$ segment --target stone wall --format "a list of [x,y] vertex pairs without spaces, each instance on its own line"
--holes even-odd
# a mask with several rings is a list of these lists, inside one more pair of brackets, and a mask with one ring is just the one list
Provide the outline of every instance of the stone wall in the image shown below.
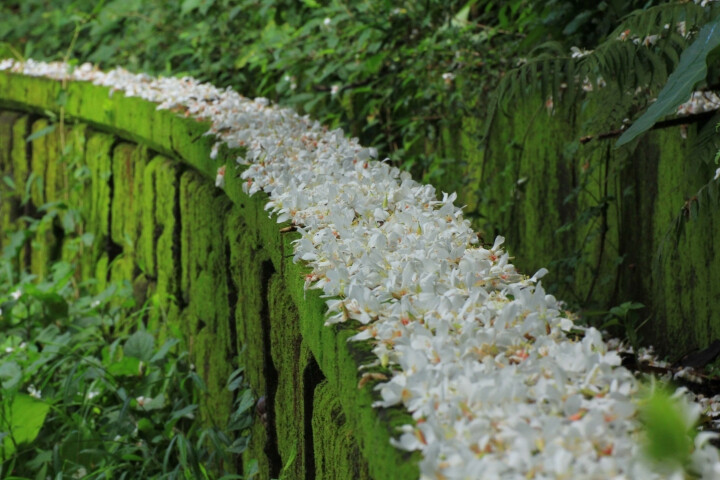
[[[520,271],[531,272],[546,266],[550,271],[545,283],[553,288],[558,297],[599,313],[627,301],[641,302],[647,307],[637,312],[636,324],[645,322],[641,332],[646,343],[655,345],[661,353],[675,359],[693,349],[707,346],[712,340],[720,338],[720,281],[720,257],[717,253],[717,239],[720,234],[720,211],[717,203],[695,198],[699,189],[712,180],[717,166],[712,162],[717,149],[697,137],[708,134],[720,120],[720,115],[695,118],[687,125],[654,130],[620,150],[614,148],[617,137],[580,142],[583,137],[611,130],[599,120],[600,105],[619,94],[610,87],[582,97],[572,108],[550,112],[539,98],[531,96],[509,106],[506,112],[498,112],[484,151],[459,152],[466,157],[468,185],[460,195],[459,203],[468,205],[466,211],[490,243],[498,232],[506,237],[508,247]],[[603,314],[590,318],[602,321]],[[717,193],[716,181],[710,187]]]
[[[189,349],[197,370],[209,388],[201,408],[201,421],[224,423],[233,401],[225,386],[229,373],[242,364],[256,397],[266,397],[267,420],[253,423],[251,445],[237,465],[246,467],[257,459],[260,479],[276,478],[285,469],[284,479],[356,478],[395,479],[418,478],[418,457],[393,448],[389,441],[397,425],[412,422],[401,408],[379,409],[370,406],[377,398],[371,381],[360,389],[358,367],[374,358],[368,346],[345,341],[357,331],[347,327],[324,327],[324,302],[315,291],[304,291],[305,269],[291,261],[293,233],[280,233],[282,226],[264,212],[265,195],[245,196],[231,152],[221,151],[216,161],[210,160],[212,138],[203,135],[209,126],[168,111],[157,111],[154,104],[84,83],[69,83],[64,91],[60,82],[0,72],[0,177],[10,176],[20,192],[29,191],[26,203],[21,195],[10,195],[7,184],[0,185],[0,226],[5,233],[22,229],[23,216],[40,218],[43,205],[64,201],[80,211],[76,234],[90,234],[82,248],[72,247],[60,218],[46,223],[25,240],[18,261],[41,278],[57,259],[77,260],[79,279],[96,279],[100,287],[110,280],[131,281],[139,305],[151,300],[156,307],[146,322],[159,336],[180,334]],[[224,191],[213,186],[217,167],[228,164]],[[41,132],[54,120],[55,130],[28,142],[28,136]],[[0,248],[6,247],[13,237],[3,234]]]

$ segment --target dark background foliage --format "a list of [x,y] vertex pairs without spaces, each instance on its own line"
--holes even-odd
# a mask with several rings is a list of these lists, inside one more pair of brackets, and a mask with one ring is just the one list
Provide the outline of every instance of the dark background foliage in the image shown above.
[[[621,18],[637,8],[646,8],[658,1],[499,1],[433,0],[400,3],[386,0],[360,2],[297,0],[180,0],[152,1],[31,0],[3,2],[0,8],[0,39],[24,58],[53,61],[66,56],[76,62],[91,61],[106,69],[120,64],[129,70],[164,75],[190,75],[220,86],[232,86],[247,96],[264,96],[306,112],[332,127],[339,126],[379,150],[397,164],[410,169],[419,179],[439,181],[451,159],[421,146],[427,138],[433,139],[452,119],[468,114],[485,117],[490,96],[502,77],[539,44],[556,39],[568,50],[572,46],[592,47],[614,29]],[[462,188],[461,179],[443,179],[440,186],[448,190]]]

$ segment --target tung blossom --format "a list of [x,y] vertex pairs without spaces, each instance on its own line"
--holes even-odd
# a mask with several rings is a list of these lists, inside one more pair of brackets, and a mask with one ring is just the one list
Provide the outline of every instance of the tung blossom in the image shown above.
[[[105,73],[85,64],[69,73],[65,64],[1,61],[0,68],[26,74],[89,81],[155,102],[164,109],[180,104],[194,116],[212,121],[211,133],[230,147],[244,145],[247,152],[236,160],[247,167],[241,175],[246,194],[264,191],[270,196],[265,210],[295,224],[301,237],[294,243],[294,258],[312,268],[305,286],[320,289],[328,298],[328,324],[356,320],[360,326],[352,341],[369,341],[376,359],[372,364],[388,368],[387,375],[366,378],[378,379],[376,408],[403,406],[412,416],[413,422],[401,427],[392,443],[396,448],[421,451],[420,479],[447,479],[488,478],[667,479],[643,458],[639,439],[642,431],[637,418],[638,379],[622,366],[617,349],[605,342],[597,329],[578,326],[559,300],[546,292],[542,284],[544,269],[529,277],[517,272],[499,236],[492,247],[480,246],[469,222],[455,204],[456,194],[438,194],[432,186],[419,184],[409,174],[376,159],[377,152],[347,138],[341,130],[329,131],[316,122],[270,104],[266,99],[247,99],[230,90],[221,90],[189,78],[152,78],[118,69]],[[705,479],[718,478],[720,457],[703,436],[691,454],[692,469]],[[693,418],[699,407],[683,403],[688,418]],[[136,398],[140,407],[151,399]]]

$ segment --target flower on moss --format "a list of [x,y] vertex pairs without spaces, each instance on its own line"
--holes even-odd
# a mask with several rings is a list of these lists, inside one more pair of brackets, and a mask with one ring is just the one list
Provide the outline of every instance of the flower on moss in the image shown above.
[[215,186],[219,188],[224,188],[225,184],[225,178],[226,166],[224,165],[220,167],[218,167],[215,182]]

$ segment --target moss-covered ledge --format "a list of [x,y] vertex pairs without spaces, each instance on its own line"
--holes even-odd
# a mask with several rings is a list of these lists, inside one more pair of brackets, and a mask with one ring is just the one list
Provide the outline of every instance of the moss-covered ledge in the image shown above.
[[[191,167],[204,178],[197,187],[187,184],[175,186],[192,197],[180,199],[180,211],[191,213],[195,202],[207,197],[210,205],[224,205],[212,199],[211,189],[218,167],[227,164],[225,193],[234,206],[217,214],[240,216],[246,240],[262,245],[262,254],[256,259],[237,259],[243,262],[269,260],[275,273],[269,280],[270,288],[277,284],[292,302],[288,307],[280,301],[269,309],[282,317],[282,310],[287,307],[297,309],[298,324],[301,341],[274,347],[279,352],[283,350],[300,356],[305,355],[302,351],[306,347],[326,380],[320,397],[316,396],[313,403],[332,410],[334,404],[323,400],[329,391],[334,392],[346,422],[345,434],[354,436],[368,465],[370,477],[377,479],[409,479],[418,477],[419,454],[402,452],[390,445],[390,438],[397,435],[396,426],[412,422],[411,417],[399,408],[372,408],[371,403],[378,398],[372,389],[373,382],[369,382],[362,388],[358,388],[360,377],[358,367],[375,359],[366,345],[346,342],[357,331],[346,327],[324,327],[325,303],[316,290],[305,291],[306,267],[292,263],[292,240],[298,237],[293,233],[281,233],[281,226],[263,210],[267,199],[263,193],[248,197],[241,189],[240,169],[236,166],[234,153],[222,149],[214,161],[209,157],[215,138],[204,135],[210,125],[184,116],[179,111],[157,110],[153,103],[84,82],[69,82],[65,90],[59,81],[4,72],[0,72],[0,108],[44,116],[49,112],[61,114],[60,98],[65,98],[64,113],[67,122],[88,124],[97,130],[134,142]],[[319,442],[315,442],[315,452],[299,451],[306,443],[301,440],[287,442],[287,436],[301,432],[277,431],[276,436],[280,461],[284,465],[296,457],[307,459],[318,456],[315,466],[324,465],[322,469],[328,471],[326,463],[333,461],[331,456],[318,455]],[[251,330],[244,330],[238,313],[237,342],[242,345],[251,343],[257,339],[242,337]],[[266,383],[257,373],[247,372],[253,387],[260,391]],[[260,292],[237,292],[242,297],[252,297]],[[214,233],[197,231],[193,235],[213,237]],[[275,415],[275,427],[281,427],[279,415]],[[232,225],[237,219],[229,218],[222,221]],[[247,274],[239,269],[238,276]],[[187,174],[176,178],[187,179]],[[286,315],[291,321],[295,315]]]

